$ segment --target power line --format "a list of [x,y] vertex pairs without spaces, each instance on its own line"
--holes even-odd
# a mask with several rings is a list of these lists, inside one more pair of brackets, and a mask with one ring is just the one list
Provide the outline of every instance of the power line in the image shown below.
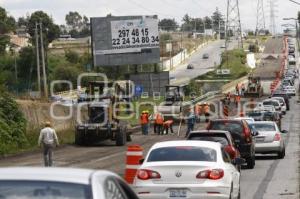
[[260,33],[265,31],[265,22],[264,5],[263,0],[258,0],[257,3],[257,14],[256,29],[255,34],[258,35]]
[[[227,48],[230,37],[230,36],[234,36],[238,41],[238,44],[239,48],[243,48],[242,32],[241,25],[239,7],[239,0],[227,0],[227,11],[226,30],[226,48]],[[231,35],[232,34],[234,35]]]
[[270,8],[270,30],[273,36],[274,35],[276,34],[276,21],[275,23],[276,19],[275,11],[276,3],[275,5],[276,1],[277,0],[269,0]]
[[290,1],[299,5],[300,5],[300,3],[292,0],[288,0]]

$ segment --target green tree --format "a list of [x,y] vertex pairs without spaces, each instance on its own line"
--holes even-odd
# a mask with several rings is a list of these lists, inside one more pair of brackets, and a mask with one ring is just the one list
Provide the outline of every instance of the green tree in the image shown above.
[[74,12],[70,11],[65,17],[66,24],[69,26],[73,29],[77,30],[78,31],[80,30],[83,24],[82,17],[77,11]]
[[19,17],[17,22],[17,26],[19,27],[23,26],[27,27],[28,26],[29,18],[29,17],[24,18],[26,17]]
[[26,85],[27,85],[31,82],[36,80],[37,79],[36,74],[37,74],[35,54],[35,50],[34,48],[30,46],[31,47],[25,47],[21,49],[19,53],[18,64],[17,63],[18,69],[18,78],[20,78],[21,82],[22,82]]
[[181,29],[184,31],[192,31],[193,29],[192,21],[193,21],[191,17],[187,14],[185,14],[182,20],[183,22]]
[[161,20],[160,20],[158,24],[161,30],[170,31],[175,31],[178,27],[178,25],[176,21],[174,20],[176,19],[163,19]]
[[[72,82],[74,87],[76,88],[78,75],[80,74],[80,70],[75,66],[58,66],[54,69],[53,73],[53,77],[57,80],[68,80]],[[69,90],[68,85],[62,84],[55,86],[55,92],[60,91]]]
[[44,44],[46,49],[47,48],[49,43],[53,41],[55,39],[59,37],[60,30],[58,25],[54,24],[53,19],[50,17],[45,13],[42,11],[37,11],[33,13],[32,13],[29,19],[28,24],[28,28],[27,26],[28,32],[32,38],[32,42],[34,46],[35,44],[35,31],[36,23],[42,23],[44,39]]
[[0,54],[2,54],[3,55],[7,46],[10,42],[9,37],[5,35],[7,33],[13,31],[15,31],[16,25],[15,19],[11,16],[8,16],[6,11],[4,8],[0,7]]
[[213,22],[211,18],[207,16],[204,18],[205,28],[206,29],[212,29]]
[[219,11],[218,7],[217,7],[215,12],[213,13],[212,18],[211,16],[212,22],[213,30],[218,33],[219,33],[219,29],[222,24],[224,24],[224,21],[222,17],[222,13]]

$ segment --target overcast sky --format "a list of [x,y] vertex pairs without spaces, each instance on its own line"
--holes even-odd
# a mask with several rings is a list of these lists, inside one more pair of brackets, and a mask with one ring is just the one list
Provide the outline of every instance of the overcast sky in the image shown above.
[[[157,14],[160,19],[165,18],[175,18],[180,24],[183,15],[187,13],[193,17],[199,17],[210,16],[218,6],[222,14],[226,15],[226,6],[227,0],[0,0],[0,6],[5,8],[9,14],[17,18],[38,10],[42,10],[49,13],[57,24],[64,24],[65,15],[70,11],[76,11],[89,17],[105,16],[109,13],[120,16],[127,15],[150,15]],[[241,19],[243,29],[248,28],[254,29],[256,22],[256,12],[257,0],[239,0]],[[277,21],[277,29],[281,31],[281,24],[286,23],[281,18],[288,17],[296,17],[300,6],[293,3],[288,0],[277,0]],[[269,0],[264,0],[266,24],[267,28],[269,28],[269,10]]]

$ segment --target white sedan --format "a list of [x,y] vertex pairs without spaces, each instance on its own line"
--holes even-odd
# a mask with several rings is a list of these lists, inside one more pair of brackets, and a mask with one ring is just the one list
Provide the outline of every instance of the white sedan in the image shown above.
[[47,168],[30,167],[26,168],[0,168],[0,199],[30,199],[34,198],[45,199],[110,199],[123,199],[127,198],[134,199],[139,199],[133,191],[120,177],[113,173],[106,171],[98,171],[81,169],[61,168]]
[[133,188],[141,199],[168,199],[172,198],[181,199],[195,199],[204,198],[208,199],[217,198],[219,199],[240,198],[240,173],[232,163],[240,165],[246,162],[242,159],[238,158],[232,161],[229,155],[222,148],[220,143],[204,141],[169,141],[157,143],[152,146],[138,171],[133,184]]

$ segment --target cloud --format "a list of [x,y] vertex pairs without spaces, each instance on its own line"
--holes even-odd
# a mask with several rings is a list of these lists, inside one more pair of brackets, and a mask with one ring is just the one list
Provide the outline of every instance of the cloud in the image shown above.
[[[120,16],[125,15],[148,15],[157,14],[161,18],[175,18],[180,24],[183,15],[187,13],[192,17],[199,17],[210,16],[215,10],[217,6],[224,15],[226,14],[226,4],[227,0],[150,0],[152,1],[146,0],[0,0],[0,5],[6,9],[9,13],[17,18],[41,9],[52,16],[56,23],[60,24],[64,23],[65,15],[70,11],[76,11],[89,17],[105,16],[109,13]],[[256,4],[257,0],[239,0],[241,21],[243,29],[254,29],[256,24]],[[297,12],[300,8],[297,5],[285,0],[277,1],[277,25],[280,26],[283,17],[297,17]],[[269,23],[268,5],[268,1],[265,0],[265,15],[267,27]]]

